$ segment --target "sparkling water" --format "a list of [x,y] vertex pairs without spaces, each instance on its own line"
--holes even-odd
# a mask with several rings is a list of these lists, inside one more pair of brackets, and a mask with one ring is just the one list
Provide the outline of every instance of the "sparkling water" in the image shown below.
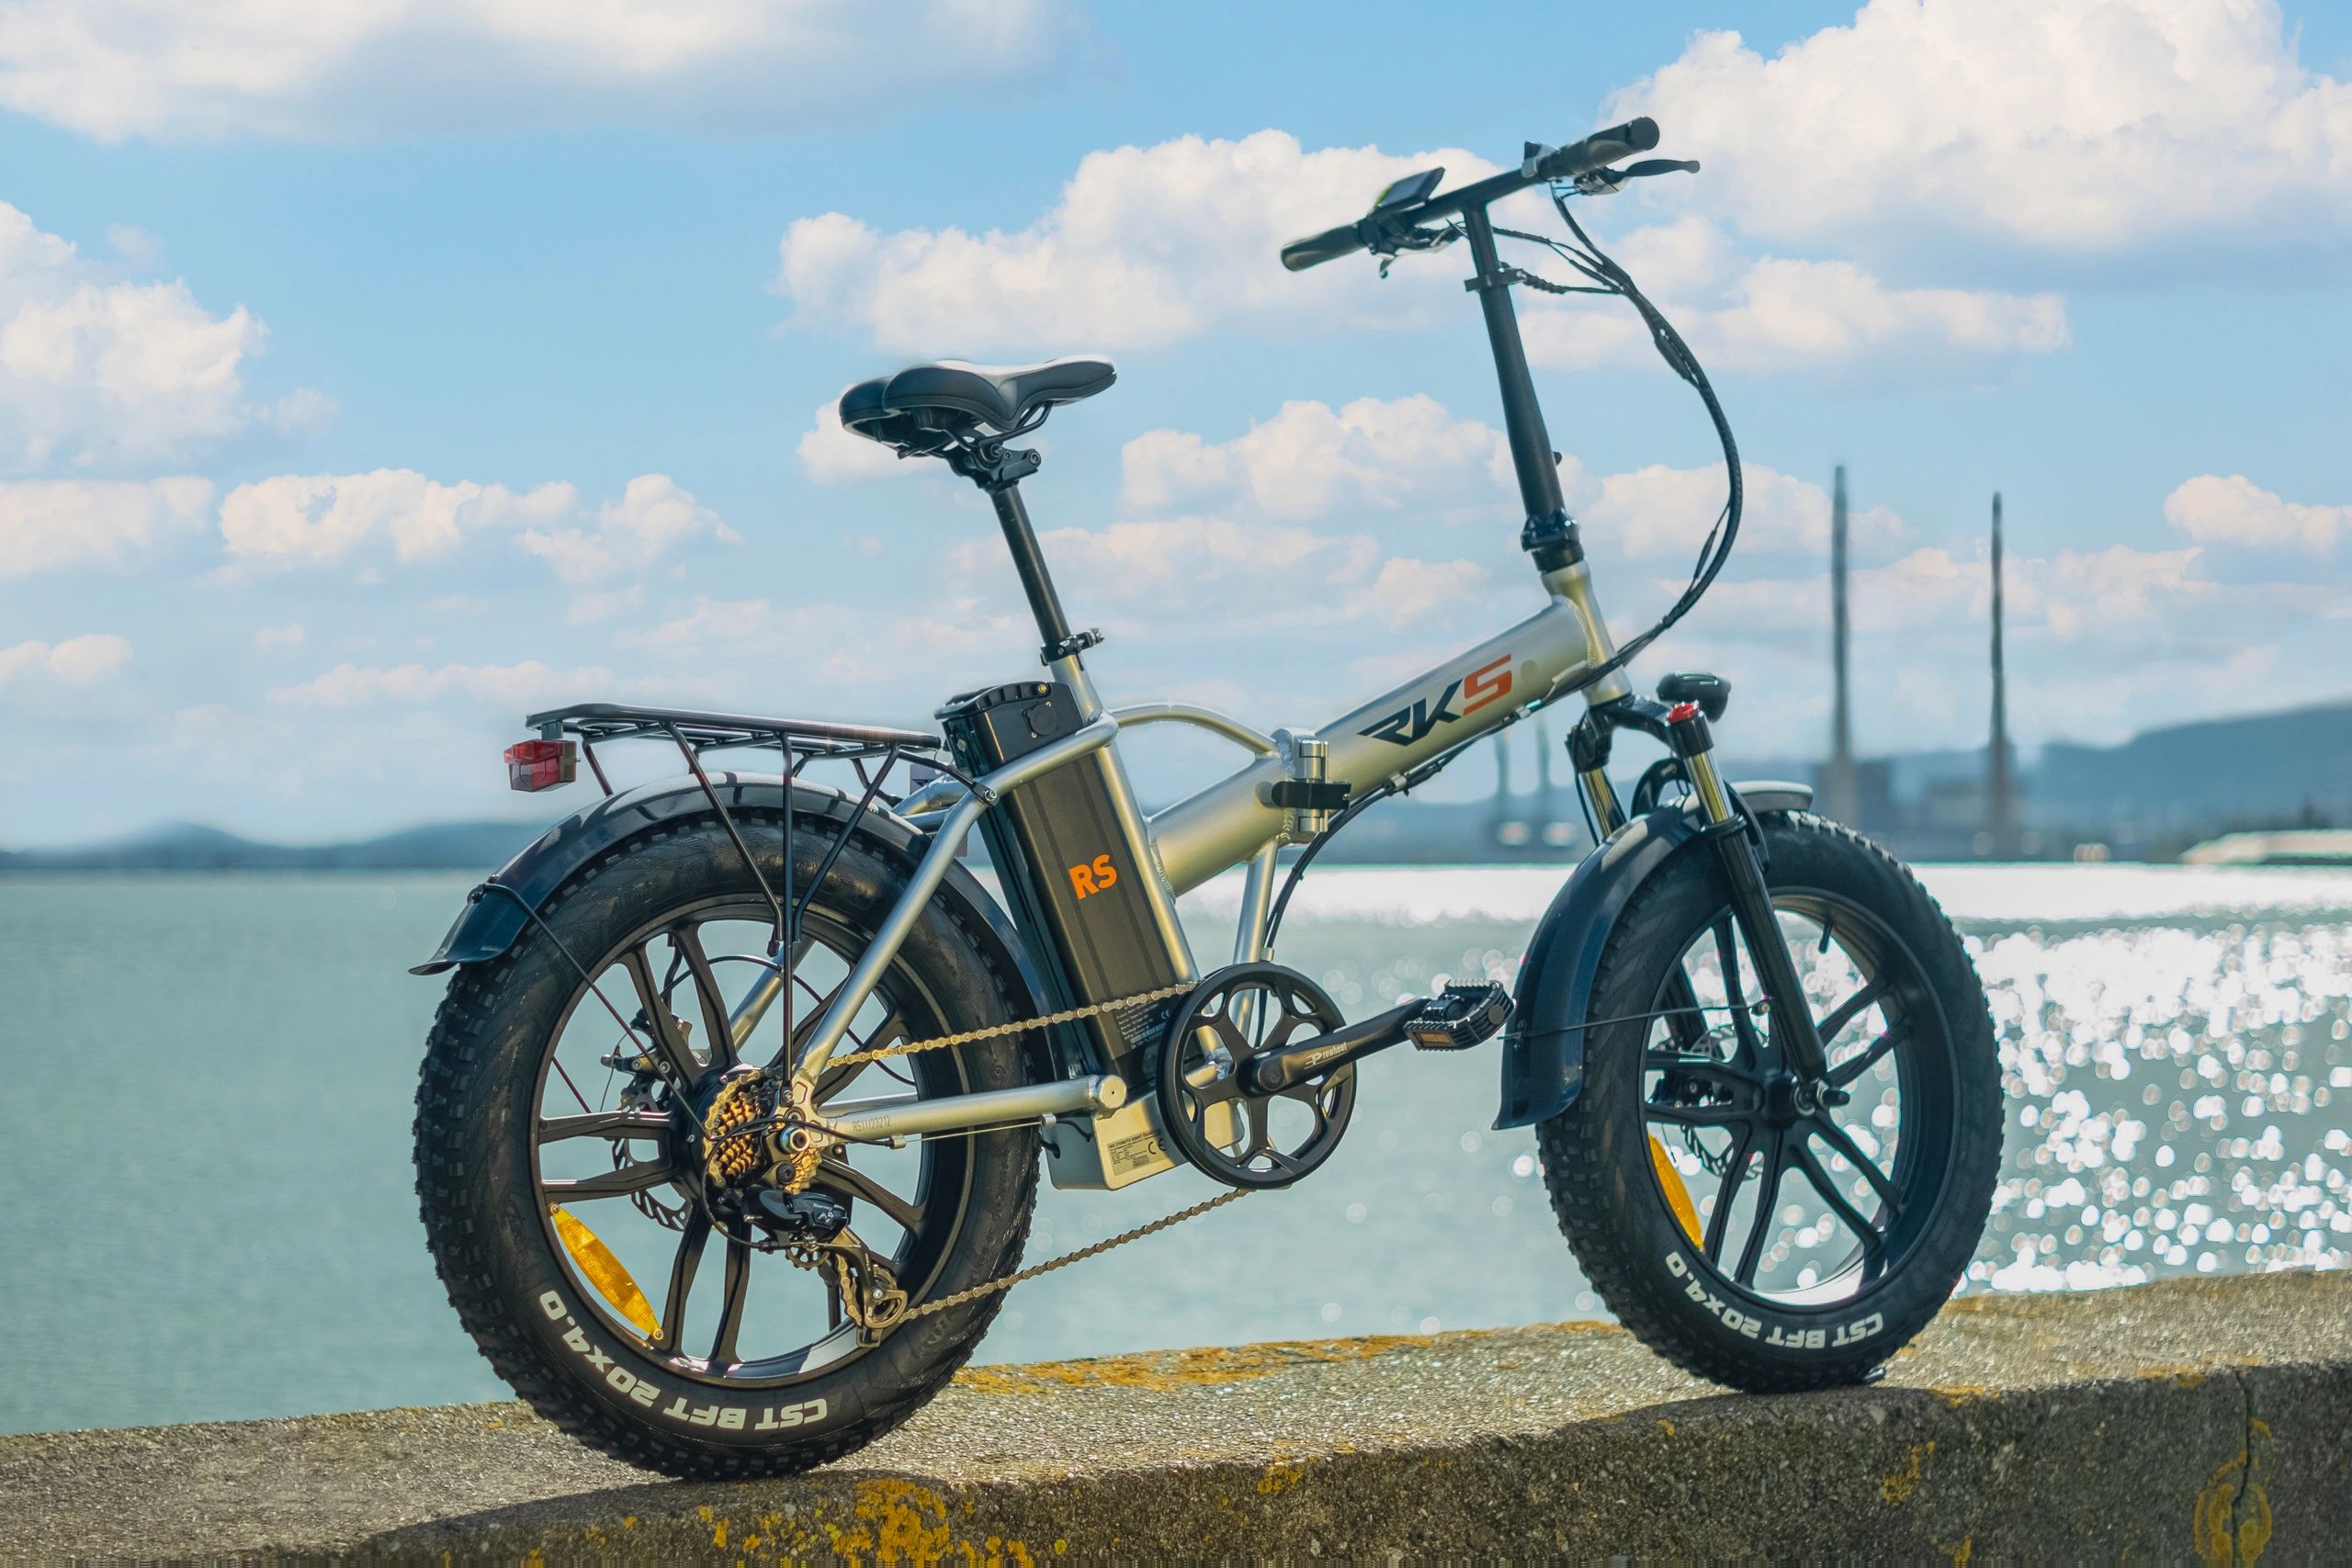
[[[473,879],[461,876],[87,876],[0,877],[0,997],[7,1134],[0,1143],[0,1314],[6,1329],[0,1431],[266,1416],[500,1395],[435,1280],[413,1199],[408,1132],[416,1060],[441,986],[403,973],[432,948]],[[2352,1246],[2351,1145],[2330,1101],[2352,1091],[2352,874],[2307,871],[1930,866],[1924,877],[1964,931],[1992,992],[2008,1099],[2005,1174],[1967,1290],[2091,1288],[2178,1273],[2340,1264]],[[1493,1133],[1497,1047],[1452,1055],[1396,1050],[1366,1061],[1353,1128],[1316,1177],[1013,1291],[981,1359],[1030,1359],[1146,1348],[1521,1323],[1601,1314],[1551,1221],[1528,1132]],[[1465,867],[1316,871],[1296,899],[1281,953],[1360,1014],[1444,978],[1510,978],[1559,869]],[[1046,1192],[1030,1250],[1032,1261],[1094,1241],[1216,1190],[1182,1170],[1114,1194]],[[1229,953],[1238,888],[1227,882],[1186,900],[1196,952],[1206,967]]]

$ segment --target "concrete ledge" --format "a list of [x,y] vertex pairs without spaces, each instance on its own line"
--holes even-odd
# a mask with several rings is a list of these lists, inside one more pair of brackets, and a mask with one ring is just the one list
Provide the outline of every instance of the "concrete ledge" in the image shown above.
[[1422,1337],[1317,1341],[971,1371],[909,1427],[842,1466],[785,1483],[672,1484],[587,1453],[514,1404],[0,1439],[0,1556],[359,1556],[384,1561],[643,1559],[1038,1562],[1065,1557],[1899,1556],[1928,1562],[2066,1553],[2232,1562],[2340,1555],[2352,1494],[2352,1275],[2193,1280],[2087,1295],[1962,1298],[1875,1388],[1770,1399],[1722,1393],[1674,1372],[1614,1327],[1582,1324]]

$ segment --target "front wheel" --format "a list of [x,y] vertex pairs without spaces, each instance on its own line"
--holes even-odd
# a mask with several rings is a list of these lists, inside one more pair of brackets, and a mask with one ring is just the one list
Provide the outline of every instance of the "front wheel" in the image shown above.
[[1950,923],[1905,867],[1855,834],[1809,814],[1767,813],[1759,818],[1773,905],[1830,1063],[1826,1081],[1804,1083],[1789,1071],[1712,849],[1702,840],[1686,846],[1634,894],[1609,939],[1594,977],[1581,1096],[1538,1130],[1546,1183],[1557,1217],[1585,1272],[1624,1325],[1655,1349],[1696,1374],[1745,1390],[1796,1390],[1860,1381],[1930,1321],[1962,1275],[1986,1221],[2000,1154],[2002,1111],[1994,1032],[1981,982]]

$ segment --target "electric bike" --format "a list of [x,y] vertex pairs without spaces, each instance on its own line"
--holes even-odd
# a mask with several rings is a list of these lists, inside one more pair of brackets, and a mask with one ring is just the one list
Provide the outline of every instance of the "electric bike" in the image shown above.
[[[1551,1203],[1585,1274],[1634,1334],[1693,1373],[1747,1391],[1804,1390],[1867,1379],[1932,1317],[1961,1279],[1988,1213],[2002,1128],[1994,1035],[1982,987],[1956,933],[1904,865],[1812,810],[1803,785],[1724,781],[1711,739],[1731,694],[1719,677],[1680,672],[1639,695],[1627,664],[1704,593],[1737,535],[1741,470],[1724,413],[1681,339],[1578,224],[1568,202],[1692,164],[1620,162],[1657,144],[1643,118],[1445,192],[1440,169],[1390,186],[1365,218],[1285,248],[1293,271],[1366,251],[1382,264],[1464,242],[1497,373],[1539,603],[1525,619],[1324,726],[1271,732],[1182,702],[1107,706],[1051,579],[1020,489],[1040,459],[1014,441],[1114,381],[1111,364],[1085,357],[1008,369],[926,364],[854,386],[840,400],[843,426],[908,457],[937,458],[989,495],[1041,638],[1042,674],[964,693],[938,711],[936,731],[599,703],[537,714],[506,759],[514,786],[534,791],[593,775],[605,796],[549,829],[477,889],[423,974],[451,973],[424,1061],[414,1130],[422,1216],[450,1300],[493,1367],[547,1417],[619,1457],[685,1476],[789,1472],[849,1453],[906,1419],[970,1356],[1012,1283],[1074,1258],[1023,1267],[1040,1164],[1057,1186],[1121,1190],[1185,1163],[1227,1190],[1119,1240],[1314,1173],[1349,1128],[1362,1058],[1398,1045],[1458,1053],[1500,1034],[1501,1128],[1533,1128]],[[1315,979],[1272,960],[1283,911],[1315,854],[1363,809],[1416,787],[1500,727],[1575,695],[1585,703],[1567,744],[1597,841],[1535,927],[1516,987],[1458,984],[1351,1021]],[[1646,632],[1612,642],[1533,389],[1511,298],[1516,286],[1622,297],[1705,404],[1724,446],[1729,495],[1685,592]],[[1151,724],[1190,725],[1246,754],[1232,775],[1153,813],[1143,809],[1120,757],[1124,733]],[[1178,921],[1177,897],[1236,867],[1242,897],[1230,964],[1203,963]],[[616,793],[598,750],[635,739],[676,747],[684,774]],[[1548,191],[1569,241],[1498,227],[1489,207],[1532,187]],[[1613,741],[1629,731],[1663,749],[1623,800],[1610,777]],[[1538,243],[1580,280],[1562,285],[1502,260],[1498,241]],[[977,828],[1000,876],[1001,902],[958,859]],[[772,751],[775,772],[711,772],[707,757]]]

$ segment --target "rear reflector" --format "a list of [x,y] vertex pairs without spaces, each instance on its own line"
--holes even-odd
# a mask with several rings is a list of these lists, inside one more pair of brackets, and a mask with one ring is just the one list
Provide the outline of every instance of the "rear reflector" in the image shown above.
[[577,764],[577,745],[575,741],[537,739],[517,742],[504,750],[511,789],[526,792],[536,792],[575,782]]

